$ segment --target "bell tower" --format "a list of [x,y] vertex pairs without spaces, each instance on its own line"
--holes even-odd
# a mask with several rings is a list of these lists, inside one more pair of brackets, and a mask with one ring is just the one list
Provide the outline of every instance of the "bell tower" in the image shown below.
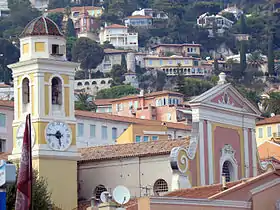
[[77,160],[79,156],[76,145],[76,122],[74,110],[74,70],[79,64],[67,61],[66,56],[66,42],[64,37],[57,25],[47,17],[41,16],[31,21],[25,28],[20,37],[20,61],[9,66],[13,70],[15,103],[14,108],[13,135],[13,151],[9,159],[16,160],[20,158],[25,124],[24,123],[26,114],[31,113],[32,125],[32,141],[33,167],[38,170],[40,176],[44,177],[48,181],[49,190],[52,194],[52,198],[55,205],[63,209],[72,209],[77,207]]

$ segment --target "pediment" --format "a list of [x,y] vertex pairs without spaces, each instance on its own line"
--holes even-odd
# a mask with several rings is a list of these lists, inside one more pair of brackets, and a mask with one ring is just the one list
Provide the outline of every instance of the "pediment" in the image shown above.
[[228,109],[237,111],[241,112],[245,112],[249,114],[259,115],[261,114],[257,107],[256,107],[249,101],[230,84],[229,83],[227,84],[217,85],[199,96],[195,97],[194,99],[190,101],[190,105],[198,104],[203,105],[207,105],[216,109],[219,108],[224,109]]

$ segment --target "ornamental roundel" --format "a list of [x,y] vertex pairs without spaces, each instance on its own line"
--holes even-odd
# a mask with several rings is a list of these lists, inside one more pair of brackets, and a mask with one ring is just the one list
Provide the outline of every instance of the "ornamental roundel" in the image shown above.
[[182,147],[176,147],[172,149],[170,155],[170,161],[171,167],[173,170],[177,170],[184,174],[188,171],[188,152],[186,148]]

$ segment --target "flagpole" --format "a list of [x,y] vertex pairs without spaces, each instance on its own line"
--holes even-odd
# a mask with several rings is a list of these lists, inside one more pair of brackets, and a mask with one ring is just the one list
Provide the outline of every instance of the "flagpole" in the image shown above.
[[33,186],[33,175],[32,160],[32,138],[31,129],[32,131],[31,127],[32,129],[31,122],[31,114],[29,114],[28,121],[29,127],[28,125],[29,129],[29,145],[30,149],[29,152],[30,150],[29,158],[30,156],[29,160],[30,168],[29,166],[30,171],[29,171],[31,179],[30,199],[30,210],[33,210],[32,192]]

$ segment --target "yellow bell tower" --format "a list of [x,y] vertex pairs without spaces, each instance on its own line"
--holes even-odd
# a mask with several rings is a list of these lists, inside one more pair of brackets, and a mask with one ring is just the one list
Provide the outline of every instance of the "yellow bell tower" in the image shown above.
[[15,99],[13,129],[13,151],[9,159],[16,160],[20,158],[25,124],[24,123],[26,114],[31,113],[32,125],[32,141],[33,167],[37,169],[40,175],[46,179],[55,205],[66,210],[70,210],[77,207],[77,162],[79,155],[76,145],[76,122],[74,110],[74,70],[79,64],[67,61],[66,56],[66,41],[56,24],[51,20],[46,17],[42,16],[31,21],[25,28],[20,37],[20,61],[9,66],[13,70],[14,86],[14,95]]

